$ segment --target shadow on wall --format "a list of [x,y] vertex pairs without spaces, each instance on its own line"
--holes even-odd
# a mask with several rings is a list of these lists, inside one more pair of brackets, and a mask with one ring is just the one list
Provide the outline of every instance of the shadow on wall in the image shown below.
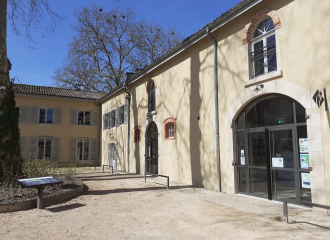
[[[137,105],[136,92],[136,88],[134,87],[131,92],[131,97],[132,111],[131,116],[133,116],[133,127],[132,125],[130,131],[133,131],[133,134],[131,134],[132,139],[129,141],[136,146],[134,146],[134,154],[135,164],[136,166],[135,173],[139,174],[140,172],[141,163],[140,154],[140,147],[143,147],[143,143],[141,140],[141,143],[134,143],[134,136],[135,138],[134,130],[132,130],[135,126],[139,125],[138,116],[138,108],[140,108],[140,104],[138,107]],[[142,132],[141,135],[141,139],[143,139],[142,137],[145,133]],[[133,147],[132,145],[130,149],[133,149]],[[129,170],[132,171],[132,169]]]

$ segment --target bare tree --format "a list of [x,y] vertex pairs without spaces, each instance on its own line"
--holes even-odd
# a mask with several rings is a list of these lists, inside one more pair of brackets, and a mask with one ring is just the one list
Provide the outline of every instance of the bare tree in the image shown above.
[[3,87],[1,85],[8,89],[9,85],[9,72],[11,68],[11,64],[7,57],[7,46],[6,42],[7,34],[7,18],[11,24],[11,28],[16,35],[23,35],[27,42],[29,47],[33,47],[35,43],[31,35],[31,30],[40,30],[42,34],[49,31],[54,31],[56,24],[62,18],[51,10],[47,0],[0,0],[0,89],[0,99],[2,99],[1,92],[4,93]]
[[[176,44],[182,40],[182,36],[173,29],[163,30],[161,26],[150,22],[136,20],[135,13],[131,10],[114,9],[108,12],[104,12],[100,6],[92,5],[75,14],[78,19],[78,25],[73,27],[76,33],[72,41],[69,45],[69,52],[64,64],[62,67],[56,69],[53,78],[53,84],[57,86],[63,86],[76,89],[90,90],[100,92],[105,92],[109,91],[124,81],[125,72],[132,71],[136,68],[142,68],[166,52]],[[82,69],[82,66],[88,66],[88,71]],[[76,64],[81,62],[85,64]]]

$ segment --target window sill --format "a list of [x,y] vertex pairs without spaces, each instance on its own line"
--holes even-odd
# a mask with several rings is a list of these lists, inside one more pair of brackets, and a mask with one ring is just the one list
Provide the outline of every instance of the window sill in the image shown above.
[[258,84],[262,82],[269,81],[274,79],[279,78],[283,76],[283,74],[282,70],[278,70],[273,72],[259,76],[250,80],[246,81],[243,83],[244,87],[247,87],[252,86]]
[[156,115],[157,111],[157,110],[149,112],[146,114],[147,117],[152,115]]
[[176,140],[176,138],[174,137],[172,138],[164,138],[164,141]]

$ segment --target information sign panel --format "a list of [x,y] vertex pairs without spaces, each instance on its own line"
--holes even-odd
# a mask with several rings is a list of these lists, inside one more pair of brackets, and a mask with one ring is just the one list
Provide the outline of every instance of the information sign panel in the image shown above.
[[60,184],[64,182],[60,180],[51,176],[47,176],[49,177],[32,178],[26,179],[18,179],[17,181],[24,187],[32,188],[33,187],[38,187],[51,185],[58,184]]
[[301,173],[301,176],[302,188],[306,188],[311,189],[310,177],[310,173]]
[[272,160],[272,167],[284,168],[282,167],[284,167],[283,158],[277,158],[273,157]]

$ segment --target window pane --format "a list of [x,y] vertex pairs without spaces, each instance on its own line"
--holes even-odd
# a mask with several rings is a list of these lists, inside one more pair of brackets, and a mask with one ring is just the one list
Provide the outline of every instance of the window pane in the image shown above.
[[85,121],[84,125],[90,125],[90,113],[91,112],[87,111],[85,113]]
[[78,160],[83,160],[83,142],[82,140],[78,140],[77,149]]
[[266,147],[266,145],[265,132],[260,132],[256,133],[249,133],[248,136],[248,142],[249,160],[250,166],[267,166]]
[[39,138],[38,141],[38,159],[43,159],[44,157],[44,138]]
[[41,109],[40,107],[39,119],[39,123],[45,123],[45,121],[46,109]]
[[268,72],[276,71],[277,69],[276,52],[276,48],[275,35],[271,36],[266,39],[267,41],[267,45],[268,67]]
[[174,138],[174,124],[172,123],[167,124],[169,125],[169,138]]
[[239,191],[242,192],[247,192],[247,186],[246,182],[247,184],[246,168],[244,167],[239,167]]
[[83,111],[79,111],[78,114],[78,125],[83,125],[83,121],[84,113]]
[[268,196],[267,174],[267,170],[265,169],[252,169],[254,168],[250,169],[250,189],[251,193],[257,194],[261,196],[266,197]]
[[273,197],[276,198],[281,199],[285,198],[294,199],[296,198],[295,177],[295,175],[294,171],[274,170],[272,172]]
[[298,103],[295,103],[296,113],[296,122],[298,123],[302,123],[306,122],[305,113],[306,112],[304,107]]
[[264,74],[264,53],[263,42],[262,40],[254,44],[253,56],[254,68],[254,75],[256,76]]
[[294,119],[293,118],[293,104],[292,100],[287,98],[276,96],[270,96],[257,100],[246,108],[246,118],[247,128],[261,127],[268,126],[272,126],[288,124],[292,124]]
[[245,115],[244,111],[239,117],[237,121],[237,129],[244,129]]
[[45,144],[45,159],[50,160],[51,156],[51,139],[49,138],[47,138]]
[[52,122],[53,116],[53,109],[47,109],[47,123],[52,123],[53,121]]
[[88,160],[89,158],[89,139],[84,139],[84,160]]
[[237,136],[238,136],[237,142],[238,144],[238,164],[241,165],[246,165],[245,160],[246,155],[245,148],[245,141],[244,132],[238,132]]

